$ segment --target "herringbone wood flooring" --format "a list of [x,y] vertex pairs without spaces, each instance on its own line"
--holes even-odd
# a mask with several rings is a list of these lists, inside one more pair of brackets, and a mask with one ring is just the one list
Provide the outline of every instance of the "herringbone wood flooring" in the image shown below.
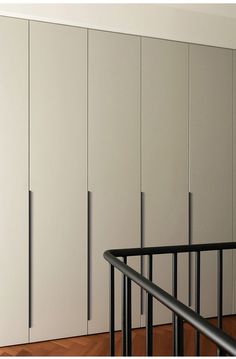
[[[107,333],[95,335],[69,338],[43,342],[6,347],[0,348],[0,355],[3,356],[104,356],[109,355],[109,335]],[[166,356],[171,355],[172,329],[171,325],[162,325],[154,328],[154,341],[154,355]],[[133,355],[138,356],[145,355],[145,329],[136,329],[132,331]],[[194,355],[194,330],[186,323],[184,332],[185,334],[185,355]],[[236,339],[236,316],[232,316],[224,318],[224,330]],[[201,339],[201,355],[215,355],[216,351],[214,345],[210,341],[203,337]],[[116,355],[121,355],[121,336],[120,332],[116,332]],[[215,320],[210,321],[215,322]]]

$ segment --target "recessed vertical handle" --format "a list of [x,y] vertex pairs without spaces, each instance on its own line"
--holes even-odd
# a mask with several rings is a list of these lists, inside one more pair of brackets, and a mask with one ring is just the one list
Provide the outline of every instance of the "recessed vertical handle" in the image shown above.
[[91,193],[92,192],[88,191],[87,196],[87,320],[91,320],[91,260],[90,256],[91,252],[91,206]]
[[[191,245],[192,243],[192,194],[190,191],[188,194],[188,244]],[[188,305],[191,306],[192,304],[192,263],[192,255],[189,251],[189,255],[188,266],[189,266],[188,271],[188,285],[189,289],[188,298]]]
[[28,292],[28,306],[29,310],[28,317],[28,325],[30,329],[32,325],[32,191],[29,190],[28,197],[28,209],[29,213],[28,224],[29,228],[28,229],[28,262],[29,260],[28,264],[29,268],[27,269],[29,270],[28,275],[28,287],[29,285]]
[[[141,192],[140,201],[140,247],[143,248],[144,244],[144,192]],[[140,310],[142,316],[144,314],[143,291],[141,288],[140,299]],[[143,275],[143,256],[140,257],[141,275]]]

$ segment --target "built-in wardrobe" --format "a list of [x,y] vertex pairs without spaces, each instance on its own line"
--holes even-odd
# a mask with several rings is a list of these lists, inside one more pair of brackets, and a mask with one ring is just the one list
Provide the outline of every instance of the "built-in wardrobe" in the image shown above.
[[[103,332],[108,330],[109,303],[108,298],[109,267],[103,258],[103,251],[114,248],[169,245],[231,241],[235,240],[235,162],[235,116],[234,112],[236,76],[236,58],[233,50],[81,28],[70,26],[0,17],[0,38],[4,50],[0,58],[0,105],[1,111],[0,152],[2,169],[0,199],[0,277],[1,283],[0,306],[0,346]],[[216,254],[205,254],[202,258],[201,287],[201,315],[214,316],[216,311],[215,304],[216,282],[215,274]],[[179,260],[179,299],[194,308],[194,257],[184,253]],[[234,311],[236,257],[229,251],[224,256],[224,313],[229,314]],[[171,256],[157,256],[154,265],[154,281],[167,291],[171,291]],[[145,297],[134,284],[133,291],[133,327],[141,327],[145,322]],[[160,304],[154,303],[154,324],[171,322],[171,313]],[[121,291],[117,285],[116,296],[116,329],[120,328]],[[146,273],[146,262],[133,257],[128,263],[137,270]],[[120,275],[116,272],[116,281],[120,282]]]

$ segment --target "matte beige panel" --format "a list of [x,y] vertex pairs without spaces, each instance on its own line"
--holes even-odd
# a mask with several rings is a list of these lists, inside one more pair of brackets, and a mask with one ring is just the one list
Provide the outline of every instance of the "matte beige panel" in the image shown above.
[[[143,38],[142,43],[142,146],[142,190],[144,194],[144,246],[155,246],[188,244],[188,120],[188,45],[155,39]],[[165,255],[156,258],[154,264],[154,281],[164,289],[171,292],[171,256]],[[179,298],[186,302],[187,296],[187,256],[183,255],[179,260]],[[171,313],[161,305],[155,305],[155,323],[162,323],[171,320]]]
[[[88,135],[89,141],[89,189],[91,193],[91,319],[88,324],[89,334],[108,330],[108,316],[109,310],[108,293],[109,267],[103,256],[104,251],[111,248],[136,247],[140,245],[140,113],[140,41],[138,37],[95,31],[89,31],[89,113],[88,123],[89,129]],[[140,325],[139,290],[134,286],[133,291],[134,325]],[[120,316],[120,287],[117,279],[116,293],[117,315],[116,323],[119,328]],[[134,265],[139,262],[131,260]]]
[[27,74],[28,48],[27,21],[5,18],[0,16],[0,41],[1,45],[0,68],[0,158],[1,167],[0,186],[0,261],[1,265],[0,274],[1,291],[0,296],[0,346],[27,342],[28,338],[28,78]]
[[32,280],[33,284],[32,293],[32,318],[31,341],[35,341],[86,334],[87,325],[86,310],[86,264],[87,218],[86,137],[87,115],[86,110],[87,38],[86,30],[72,27],[33,22],[30,25],[30,49],[31,99],[31,188],[33,192],[32,204],[33,210],[33,254],[32,259],[33,267]]
[[[223,49],[193,45],[190,45],[190,123],[189,127],[190,135],[190,189],[192,193],[192,239],[193,243],[227,242],[232,240],[232,118],[232,51]],[[202,256],[201,305],[203,315],[212,316],[216,314],[216,254],[206,254]],[[224,307],[225,313],[231,313],[232,309],[232,252],[227,252],[224,257]]]

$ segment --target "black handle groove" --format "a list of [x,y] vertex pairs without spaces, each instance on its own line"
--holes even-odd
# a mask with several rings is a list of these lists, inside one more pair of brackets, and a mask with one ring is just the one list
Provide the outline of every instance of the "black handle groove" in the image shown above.
[[[188,197],[188,244],[191,245],[192,243],[192,194],[193,193],[189,192]],[[191,292],[192,283],[191,279],[192,275],[192,255],[189,251],[188,268],[188,285],[189,289],[188,298],[188,305],[191,306],[192,304],[192,290]]]
[[[144,215],[144,192],[141,192],[140,203],[140,247],[143,248],[144,242],[144,221],[143,223]],[[144,306],[143,295],[143,291],[141,288],[140,295],[140,312],[142,316],[144,313]],[[143,256],[140,257],[141,275],[143,275]]]
[[29,293],[28,291],[29,299],[28,297],[29,305],[28,321],[28,325],[30,329],[32,326],[32,191],[29,190],[28,197],[29,214],[29,218],[28,227],[29,225],[28,232],[29,230],[28,237],[29,242],[28,244],[29,248],[28,249],[28,256],[29,264],[28,262],[29,270],[28,274],[29,288]]
[[90,251],[91,247],[90,249],[91,242],[90,244],[91,224],[90,222],[91,220],[91,193],[92,192],[88,191],[87,198],[87,320],[91,320],[91,285],[90,280],[91,276],[90,267],[91,269]]

